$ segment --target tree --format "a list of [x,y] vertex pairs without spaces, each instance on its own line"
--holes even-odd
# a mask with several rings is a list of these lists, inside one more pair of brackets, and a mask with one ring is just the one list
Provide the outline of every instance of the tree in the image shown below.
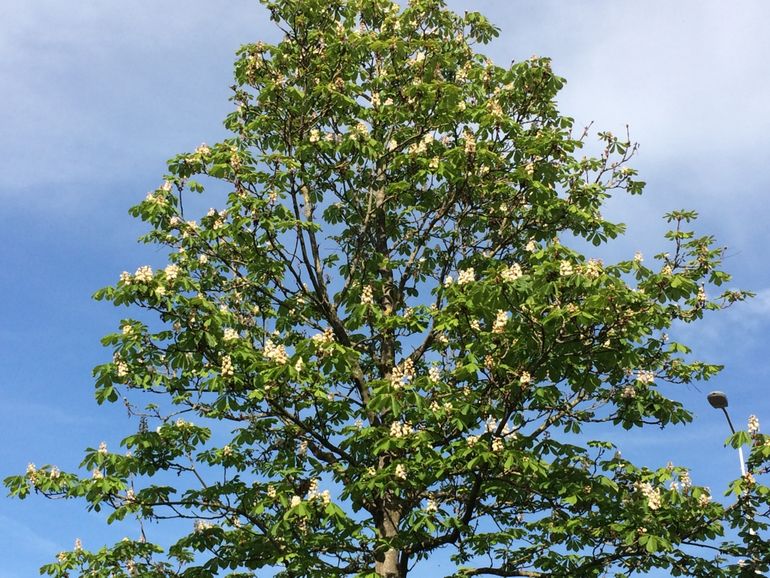
[[[123,541],[90,553],[78,545],[41,570],[51,576],[255,576],[262,567],[293,577],[360,576],[405,577],[414,565],[446,550],[456,565],[453,576],[628,576],[661,567],[678,576],[738,576],[768,568],[770,552],[761,534],[767,527],[768,489],[754,479],[770,456],[767,439],[754,428],[733,437],[735,445],[752,442],[751,473],[733,483],[733,505],[719,504],[678,465],[651,470],[624,460],[609,441],[593,440],[594,423],[611,423],[626,429],[689,422],[691,413],[657,389],[660,382],[685,383],[713,376],[720,367],[693,360],[687,345],[667,340],[666,331],[676,322],[691,323],[748,295],[729,290],[710,300],[705,289],[730,279],[719,267],[723,249],[689,231],[694,212],[669,213],[671,250],[647,265],[640,254],[612,265],[583,255],[579,248],[599,247],[624,231],[599,213],[605,199],[616,190],[638,195],[644,186],[628,163],[636,148],[628,139],[599,132],[604,151],[595,158],[577,156],[589,132],[574,134],[572,120],[559,114],[554,100],[563,83],[543,57],[501,68],[473,49],[498,33],[480,13],[452,14],[440,0],[414,0],[403,9],[387,0],[263,0],[285,37],[275,46],[260,42],[242,47],[235,66],[234,111],[225,122],[233,137],[173,158],[163,184],[131,211],[152,226],[144,241],[169,248],[168,265],[159,271],[143,266],[96,294],[95,298],[154,312],[153,323],[129,319],[103,342],[115,352],[111,361],[94,369],[98,403],[123,401],[138,421],[138,430],[124,439],[126,454],[102,446],[86,450],[85,476],[45,466],[5,480],[12,494],[85,499],[90,509],[109,508],[111,520],[189,518],[191,529],[166,549],[144,539]],[[226,185],[226,208],[211,210],[197,222],[184,212],[183,196]]]

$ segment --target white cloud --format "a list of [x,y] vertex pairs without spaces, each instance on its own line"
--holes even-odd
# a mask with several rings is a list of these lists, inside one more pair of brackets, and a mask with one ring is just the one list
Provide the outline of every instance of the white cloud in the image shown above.
[[453,7],[466,8],[472,5],[488,14],[503,30],[494,47],[495,55],[521,59],[533,53],[553,57],[555,70],[567,77],[568,83],[562,98],[563,108],[584,121],[595,120],[615,131],[630,122],[636,135],[662,157],[719,152],[733,154],[744,136],[754,135],[764,139],[770,120],[767,114],[770,79],[763,73],[770,50],[770,38],[765,33],[764,24],[770,17],[770,4],[757,1],[740,1],[727,5],[716,0],[649,1],[641,3],[608,1],[586,2],[531,1],[504,3],[493,2],[452,2]]
[[728,4],[715,0],[678,0],[567,2],[557,0],[526,0],[502,3],[490,0],[449,2],[457,10],[479,10],[501,27],[501,34],[488,51],[500,65],[536,54],[553,57],[554,70],[568,80],[559,100],[562,111],[576,118],[577,127],[595,120],[594,128],[619,132],[629,123],[632,138],[642,144],[634,165],[649,185],[642,199],[619,198],[611,203],[606,214],[629,224],[628,245],[649,251],[664,230],[658,217],[671,209],[694,208],[703,216],[695,230],[713,231],[745,262],[759,262],[765,257],[758,247],[770,241],[770,235],[761,224],[770,220],[767,198],[770,187],[770,167],[765,160],[770,143],[770,76],[764,73],[770,54],[770,37],[763,28],[770,17],[770,4],[756,0],[741,0]]
[[45,556],[49,557],[53,554],[64,549],[61,545],[45,537],[34,529],[17,520],[5,515],[0,514],[0,542],[7,544],[11,543],[18,547],[22,547],[24,550],[33,552],[37,555]]
[[18,0],[6,3],[0,24],[0,84],[5,88],[0,110],[0,121],[6,136],[0,146],[6,169],[0,176],[0,198],[46,204],[27,192],[34,187],[47,187],[52,197],[91,198],[104,191],[104,185],[136,178],[137,167],[152,170],[156,179],[162,174],[165,159],[221,132],[221,121],[227,111],[233,54],[240,44],[252,39],[260,11],[259,4],[242,0],[214,6],[200,1],[155,3],[145,0],[123,4],[92,2],[70,4],[46,0],[31,3]]
[[736,311],[735,316],[740,318],[740,322],[743,327],[747,325],[752,326],[763,323],[767,323],[770,318],[770,288],[766,288],[755,291],[755,296],[739,306]]

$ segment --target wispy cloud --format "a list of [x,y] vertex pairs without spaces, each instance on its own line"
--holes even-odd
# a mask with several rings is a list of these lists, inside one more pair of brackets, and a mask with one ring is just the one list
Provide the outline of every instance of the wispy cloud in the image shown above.
[[756,0],[740,0],[728,6],[715,0],[652,1],[637,3],[603,0],[589,3],[552,0],[528,0],[505,3],[488,0],[481,2],[449,2],[456,10],[476,9],[490,15],[503,31],[488,51],[500,63],[526,58],[533,53],[553,57],[553,67],[569,82],[560,97],[561,110],[575,117],[579,127],[593,120],[597,129],[619,132],[629,123],[632,137],[641,143],[640,154],[634,162],[650,185],[644,200],[624,200],[615,205],[635,237],[654,239],[648,232],[649,216],[683,206],[701,210],[709,230],[718,229],[729,243],[747,251],[760,234],[765,242],[770,240],[764,232],[748,229],[746,223],[770,216],[766,200],[770,186],[770,169],[765,160],[770,127],[770,77],[762,72],[770,55],[770,40],[763,26],[770,18],[770,4]]
[[[64,549],[61,545],[47,538],[41,533],[20,521],[0,513],[0,542],[7,544],[12,543],[17,547],[21,547],[38,555],[49,557],[53,554]],[[6,578],[4,574],[2,578]]]
[[[5,134],[0,145],[6,168],[0,175],[0,198],[47,207],[50,198],[89,199],[104,192],[104,184],[136,179],[136,166],[153,167],[153,179],[161,176],[165,159],[222,133],[221,121],[230,105],[227,101],[233,55],[239,45],[251,39],[260,9],[258,3],[239,0],[222,5],[216,28],[211,27],[212,5],[198,0],[182,4],[175,2],[159,4],[144,0],[125,5],[88,2],[68,6],[52,0],[36,2],[10,2],[0,7],[0,82],[4,87],[4,98],[0,108],[0,123]],[[51,187],[44,199],[28,193],[35,187]]]

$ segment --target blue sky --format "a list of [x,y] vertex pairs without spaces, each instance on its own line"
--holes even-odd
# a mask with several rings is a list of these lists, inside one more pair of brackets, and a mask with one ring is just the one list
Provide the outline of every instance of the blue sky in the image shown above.
[[[134,243],[143,228],[127,215],[127,209],[160,183],[167,157],[225,136],[220,124],[227,111],[233,54],[241,43],[275,37],[275,31],[256,1],[134,0],[130,3],[5,0],[0,6],[0,127],[4,134],[0,146],[0,369],[0,477],[23,471],[28,461],[72,469],[80,460],[82,449],[106,440],[112,447],[135,427],[120,408],[95,406],[90,369],[110,356],[98,343],[127,313],[90,300],[93,291],[116,280],[121,271],[164,259],[155,249]],[[758,292],[754,302],[709,318],[695,330],[680,332],[701,356],[727,367],[712,383],[664,390],[694,410],[697,420],[687,427],[616,438],[625,455],[658,467],[669,460],[693,467],[693,480],[719,492],[739,470],[735,453],[721,446],[727,432],[723,417],[705,403],[705,392],[719,388],[730,394],[732,419],[741,426],[752,412],[770,425],[768,333],[770,326],[769,205],[770,151],[770,40],[764,31],[770,18],[770,4],[762,1],[662,0],[598,0],[591,2],[496,0],[474,1],[450,1],[452,8],[481,10],[502,28],[501,36],[485,51],[501,65],[535,54],[552,57],[555,70],[569,81],[560,99],[562,110],[583,124],[594,120],[594,128],[622,132],[627,122],[641,146],[635,165],[649,185],[643,197],[612,199],[604,214],[629,224],[629,232],[609,253],[625,259],[638,249],[650,256],[662,248],[663,212],[684,206],[701,212],[699,230],[714,234],[728,249],[727,267],[735,276],[734,286]],[[20,503],[0,497],[0,544],[15,556],[0,558],[0,578],[36,576],[38,567],[80,537],[88,548],[137,532],[131,525],[106,529],[99,515],[84,513],[80,504],[31,499]]]

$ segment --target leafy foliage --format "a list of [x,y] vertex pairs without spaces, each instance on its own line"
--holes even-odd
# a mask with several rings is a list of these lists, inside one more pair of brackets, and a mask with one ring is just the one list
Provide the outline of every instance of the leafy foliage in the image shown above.
[[[166,550],[145,541],[125,541],[92,553],[79,546],[42,570],[52,576],[246,577],[270,567],[282,576],[405,576],[414,564],[447,550],[456,566],[452,576],[624,576],[664,567],[675,576],[747,576],[770,561],[765,541],[768,490],[748,475],[734,483],[734,506],[718,504],[678,466],[651,470],[629,463],[606,441],[586,441],[591,424],[608,422],[628,429],[690,421],[690,413],[655,387],[659,382],[684,383],[713,376],[720,368],[693,360],[686,345],[669,341],[665,332],[676,322],[690,323],[747,295],[731,290],[709,300],[705,291],[730,279],[719,269],[722,249],[687,229],[694,212],[670,213],[672,249],[647,266],[640,255],[609,265],[572,247],[600,246],[623,232],[623,225],[603,219],[600,206],[616,190],[638,195],[644,186],[628,163],[636,148],[629,140],[599,132],[605,150],[596,158],[578,157],[587,134],[574,135],[572,120],[559,114],[554,100],[563,83],[543,57],[501,68],[473,50],[498,34],[480,13],[453,14],[438,0],[415,0],[403,9],[387,0],[280,0],[263,2],[286,35],[278,45],[255,43],[242,47],[235,66],[234,111],[225,121],[233,137],[171,159],[165,182],[131,211],[152,226],[144,241],[169,247],[169,265],[160,271],[144,266],[95,294],[98,299],[154,311],[159,321],[150,325],[130,318],[104,340],[114,359],[95,369],[97,401],[123,401],[140,420],[138,431],[122,440],[127,453],[90,448],[82,464],[92,474],[83,477],[48,466],[5,480],[12,493],[84,498],[91,509],[111,508],[110,520],[190,518],[190,531]],[[225,183],[230,190],[225,207],[188,221],[182,196],[203,193],[208,182]],[[754,431],[735,443],[753,442],[752,473],[761,472],[770,455],[765,438]],[[741,544],[721,538],[730,526],[737,530]]]

